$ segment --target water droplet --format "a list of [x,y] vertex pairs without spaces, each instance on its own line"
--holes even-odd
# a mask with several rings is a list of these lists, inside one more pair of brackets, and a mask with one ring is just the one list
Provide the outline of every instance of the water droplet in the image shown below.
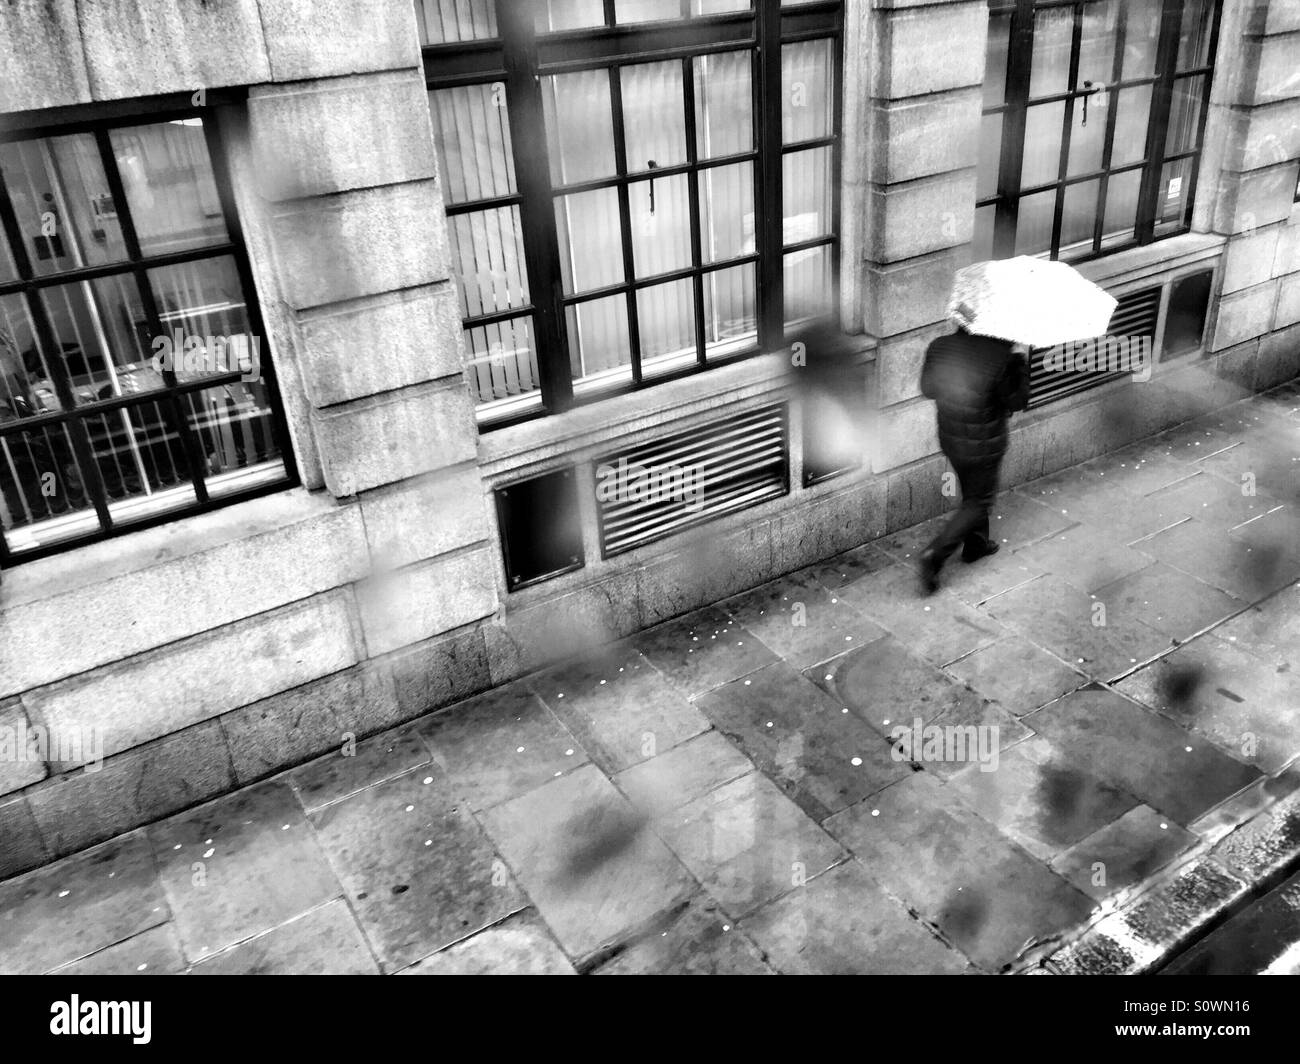
[[423,785],[430,785],[433,781],[433,777],[430,776],[423,779]]
[[213,848],[210,848],[204,852],[203,857],[206,859],[210,858],[214,855],[215,851]]
[[64,890],[59,892],[58,896],[61,898],[68,896],[70,892],[69,890]]
[[873,817],[877,817],[880,815],[878,809],[874,809],[870,812]]
[[862,760],[860,757],[856,756],[851,759],[851,764],[856,767],[862,765]]

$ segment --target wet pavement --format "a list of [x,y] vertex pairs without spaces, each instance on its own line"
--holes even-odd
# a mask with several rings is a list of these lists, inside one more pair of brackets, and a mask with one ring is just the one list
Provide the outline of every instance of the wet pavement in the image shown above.
[[1296,878],[1242,907],[1253,882],[1290,862],[1300,813],[1300,388],[1294,384],[1003,495],[993,525],[1004,550],[969,567],[954,558],[935,597],[918,594],[913,562],[937,522],[906,530],[421,719],[388,733],[0,885],[0,972],[754,973],[996,972],[1029,968],[1091,923],[1124,915],[1127,931],[1084,939],[1054,970],[1096,970],[1133,946],[1131,928],[1153,929],[1149,956],[1230,901],[1238,911],[1172,964],[1169,971],[1295,970]]

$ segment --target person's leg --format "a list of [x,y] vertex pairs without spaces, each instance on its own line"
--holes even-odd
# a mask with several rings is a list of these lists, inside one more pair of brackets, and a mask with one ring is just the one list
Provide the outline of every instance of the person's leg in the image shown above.
[[925,591],[932,592],[937,589],[938,574],[949,555],[971,537],[979,534],[981,527],[986,538],[988,534],[988,509],[992,502],[985,492],[987,477],[979,466],[950,460],[958,479],[962,494],[961,504],[920,555],[922,584]]
[[970,500],[972,509],[977,515],[963,538],[963,560],[969,562],[995,552],[999,546],[990,536],[990,515],[992,506],[996,498],[1000,458],[977,465],[966,471],[966,476],[962,479],[963,501]]

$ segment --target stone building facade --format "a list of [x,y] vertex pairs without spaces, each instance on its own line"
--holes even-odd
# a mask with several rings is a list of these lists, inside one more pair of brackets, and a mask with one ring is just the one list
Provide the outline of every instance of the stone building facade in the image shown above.
[[[466,375],[462,314],[420,32],[411,0],[21,0],[0,7],[0,139],[26,130],[195,107],[216,136],[283,409],[294,477],[288,487],[26,560],[13,552],[0,577],[0,725],[9,735],[96,736],[93,744],[0,762],[0,876],[13,875],[456,700],[932,516],[948,506],[930,403],[918,395],[919,364],[926,344],[942,331],[952,271],[973,258],[990,18],[989,0],[847,0],[837,12],[842,60],[838,247],[840,323],[857,341],[870,436],[861,464],[837,477],[805,478],[803,408],[791,397],[788,346],[556,413],[481,432]],[[1189,231],[1089,259],[1079,267],[1117,296],[1155,291],[1150,329],[1159,353],[1180,278],[1210,272],[1204,327],[1186,352],[1158,362],[1149,383],[1118,379],[1038,405],[1016,421],[1004,479],[1016,484],[1113,449],[1300,374],[1300,0],[1224,0]],[[701,525],[615,553],[604,551],[594,469],[604,457],[787,401],[785,491]],[[578,518],[576,562],[548,579],[510,583],[500,489],[566,470]]]

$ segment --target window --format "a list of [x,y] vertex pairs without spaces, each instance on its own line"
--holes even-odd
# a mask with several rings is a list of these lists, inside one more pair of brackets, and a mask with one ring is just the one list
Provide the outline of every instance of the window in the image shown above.
[[975,255],[978,259],[1048,252],[1051,257],[1078,261],[1189,229],[1218,31],[1219,0],[991,0],[975,231]]
[[752,5],[748,0],[548,0],[529,5],[488,0],[416,0],[463,320],[468,378],[477,400],[480,425],[494,426],[653,384],[782,344],[786,326],[829,313],[837,284],[840,138],[840,3]]
[[219,143],[200,117],[186,113],[109,126],[88,124],[7,134],[0,142],[0,531],[0,562],[11,563],[283,487],[294,481],[283,417],[279,408],[246,260],[227,189],[220,178]]

